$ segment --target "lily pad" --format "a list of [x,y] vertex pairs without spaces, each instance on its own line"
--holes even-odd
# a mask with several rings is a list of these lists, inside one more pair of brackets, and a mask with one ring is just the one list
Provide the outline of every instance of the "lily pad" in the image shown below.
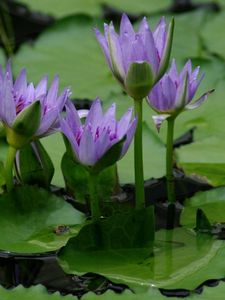
[[107,249],[96,248],[93,244],[93,238],[90,243],[86,240],[86,250],[82,246],[82,250],[77,242],[80,236],[70,239],[66,247],[61,250],[59,254],[59,262],[66,273],[81,274],[88,272],[98,273],[117,283],[122,283],[127,285],[134,290],[145,291],[151,286],[169,289],[194,289],[206,280],[211,279],[223,278],[225,275],[225,264],[222,263],[225,257],[225,243],[222,241],[215,241],[208,235],[196,235],[193,231],[178,228],[172,231],[167,231],[163,230],[156,233],[156,242],[153,254],[150,247],[141,248]]
[[202,209],[211,223],[224,223],[225,221],[225,217],[224,213],[225,209],[225,187],[221,187],[214,189],[204,192],[200,192],[198,193],[194,196],[186,201],[184,210],[182,211],[181,220],[182,225],[193,228],[195,226],[195,222],[196,214],[198,208]]
[[54,251],[65,245],[69,238],[76,235],[79,231],[85,219],[83,214],[74,209],[74,208],[63,199],[59,198],[45,190],[30,186],[23,186],[25,187],[16,188],[11,192],[0,196],[0,233],[1,237],[0,242],[0,250],[22,253],[38,253]]
[[[108,291],[108,292],[101,295],[95,296],[91,293],[87,294],[82,297],[82,300],[98,300],[96,299],[103,300],[101,299],[108,300],[117,300],[121,299],[126,300],[150,300],[148,299],[155,300],[167,300],[165,299],[176,300],[181,299],[180,297],[169,297],[169,298],[162,295],[157,289],[151,288],[145,293],[135,294],[129,291],[126,291],[119,295],[112,292],[113,291]],[[221,282],[217,287],[204,287],[203,293],[199,294],[193,292],[189,297],[182,299],[198,300],[221,300],[225,292],[225,284]]]
[[181,148],[177,150],[178,165],[182,168],[187,175],[194,176],[198,177],[205,181],[214,186],[219,186],[225,184],[225,171],[224,173],[225,165],[225,143],[224,139],[213,136],[199,141]]
[[125,11],[129,13],[133,13],[138,14],[142,13],[147,14],[155,13],[156,12],[167,9],[172,2],[169,0],[163,0],[159,1],[155,0],[150,1],[146,0],[140,1],[130,0],[118,1],[120,0],[113,1],[115,0],[63,0],[65,1],[57,0],[41,0],[37,1],[33,0],[21,0],[21,2],[27,5],[31,10],[43,13],[49,14],[57,18],[65,17],[69,15],[81,13],[93,16],[100,16],[102,13],[102,4],[106,4],[111,7],[121,11]]
[[96,21],[90,18],[82,16],[70,17],[57,22],[48,30],[43,33],[36,41],[34,45],[27,44],[21,47],[13,62],[14,70],[16,75],[22,67],[27,67],[28,78],[37,83],[45,73],[52,77],[57,73],[60,77],[60,83],[61,87],[69,86],[72,88],[73,98],[86,98],[93,99],[98,96],[103,99],[108,96],[112,91],[117,92],[122,90],[113,77],[106,63],[103,55],[94,35],[93,28],[97,26]]
[[46,288],[40,285],[34,286],[29,288],[25,288],[21,285],[20,285],[16,287],[16,288],[8,290],[2,287],[0,287],[0,298],[6,300],[10,300],[14,299],[21,300],[31,300],[29,299],[36,300],[76,300],[77,298],[71,295],[63,296],[58,293],[58,292],[51,294],[49,294]]
[[211,20],[207,22],[202,31],[202,36],[203,40],[207,47],[210,52],[220,55],[221,57],[225,59],[225,55],[224,50],[225,44],[223,30],[220,29],[223,28],[225,24],[225,12],[223,9],[222,11],[218,13],[211,17]]
[[33,0],[21,0],[20,2],[27,5],[32,11],[48,14],[53,16],[56,18],[60,18],[68,16],[74,14],[78,14],[82,13],[93,16],[97,16],[100,15],[101,11],[100,2],[99,0],[67,0],[62,1],[60,0],[41,0],[37,1]]

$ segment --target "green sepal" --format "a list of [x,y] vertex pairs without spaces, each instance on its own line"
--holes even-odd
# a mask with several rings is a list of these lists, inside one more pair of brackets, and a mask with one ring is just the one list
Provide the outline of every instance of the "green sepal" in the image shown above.
[[94,166],[89,168],[89,171],[92,172],[98,173],[102,171],[104,169],[116,163],[119,159],[121,155],[123,145],[126,139],[126,136],[124,136],[121,140],[113,145],[103,156]]
[[150,66],[151,65],[146,62],[140,63],[133,62],[129,67],[127,75],[125,81],[125,87],[127,92],[130,96],[136,100],[138,100],[142,99],[148,95],[153,85],[154,81],[154,73]]
[[24,184],[37,184],[42,187],[49,188],[52,179],[54,174],[54,166],[48,154],[39,140],[37,140],[27,145],[18,151],[18,157],[16,161],[16,173],[19,180]]
[[166,42],[165,45],[165,49],[162,59],[161,57],[161,61],[160,65],[156,79],[154,83],[155,83],[160,80],[161,77],[163,76],[167,69],[169,64],[171,51],[172,47],[173,36],[174,32],[174,19],[173,17],[169,25]]
[[12,146],[17,149],[19,149],[23,147],[30,142],[38,128],[40,124],[41,114],[41,105],[39,101],[36,101],[24,109],[21,113],[19,113],[14,122],[11,129],[8,125],[5,125],[6,130],[7,142]]

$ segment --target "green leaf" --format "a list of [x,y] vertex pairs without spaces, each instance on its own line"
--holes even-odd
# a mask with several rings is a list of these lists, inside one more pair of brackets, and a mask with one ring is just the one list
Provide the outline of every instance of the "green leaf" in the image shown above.
[[[62,161],[62,170],[66,186],[70,193],[72,193],[78,202],[85,203],[89,196],[89,175],[85,167],[80,164],[76,163],[68,154],[64,154]],[[98,194],[102,206],[106,211],[103,215],[108,215],[112,210],[114,204],[111,200],[111,196],[112,196],[117,187],[118,181],[117,183],[116,164],[107,168],[101,172],[98,176]]]
[[122,151],[123,145],[126,139],[126,136],[112,146],[102,157],[97,163],[93,166],[92,171],[98,173],[102,171],[106,168],[116,163],[120,157]]
[[138,290],[139,292],[148,290],[149,286],[153,286],[170,289],[194,289],[206,280],[214,278],[223,278],[225,275],[225,270],[223,262],[225,257],[225,243],[222,241],[216,241],[206,234],[201,234],[197,235],[192,231],[181,228],[169,231],[162,230],[156,233],[156,241],[154,249],[154,255],[152,255],[151,247],[142,248],[120,249],[96,249],[93,239],[86,239],[83,236],[82,248],[78,243],[76,238],[70,239],[66,247],[61,250],[59,254],[59,261],[66,273],[81,274],[88,272],[98,273],[117,283],[122,283],[127,285],[132,289]]
[[225,55],[224,51],[225,43],[224,39],[223,32],[221,29],[224,25],[225,12],[223,9],[222,11],[216,14],[212,15],[211,16],[210,20],[206,23],[202,32],[202,36],[203,40],[207,47],[210,52],[216,54],[220,55],[221,57],[225,59]]
[[214,186],[224,185],[225,179],[225,171],[224,173],[225,165],[225,142],[223,138],[220,138],[213,136],[182,147],[176,151],[177,155],[178,164],[184,171],[188,175],[199,178],[204,181]]
[[40,186],[48,188],[54,174],[54,167],[52,162],[48,154],[44,148],[39,140],[36,140],[22,149],[18,150],[16,164],[16,171],[20,181],[24,184],[37,184]]
[[[115,294],[114,292],[110,291],[107,292],[102,295],[94,295],[91,293],[86,294],[82,298],[82,300],[121,300],[119,299],[128,300],[150,300],[148,299],[155,300],[178,300],[182,298],[178,297],[169,297],[169,298],[162,295],[157,289],[151,288],[145,293],[135,294],[129,291],[126,291],[121,294]],[[194,300],[220,300],[222,299],[225,292],[225,285],[222,281],[218,286],[214,287],[210,287],[204,286],[204,290],[199,294],[199,293],[192,292],[190,296],[188,297],[183,298],[181,299]]]
[[121,249],[142,248],[147,246],[152,245],[152,222],[151,218],[152,214],[152,207],[145,209],[137,210],[133,210],[129,212],[124,213],[116,214],[104,220],[100,220],[93,223],[87,225],[82,228],[79,235],[75,239],[71,239],[68,244],[68,248],[72,246],[74,249],[78,249],[82,251],[88,251],[93,249],[101,251],[107,249]]
[[152,67],[149,63],[145,62],[139,63],[133,62],[135,63],[130,64],[128,71],[126,76],[125,83],[126,90],[130,96],[135,99],[140,101],[149,94],[151,88],[152,88],[154,80],[154,70],[153,72]]
[[111,92],[119,92],[121,88],[113,77],[102,52],[96,40],[95,35],[92,29],[97,26],[96,22],[90,18],[82,16],[73,16],[57,22],[40,36],[32,46],[29,44],[23,46],[15,57],[13,66],[16,75],[22,67],[26,66],[29,79],[37,83],[46,72],[52,78],[56,73],[59,74],[61,87],[70,86],[72,89],[74,98],[86,98],[93,99],[98,96],[103,99],[108,96]]
[[51,294],[49,294],[46,288],[40,285],[37,285],[29,288],[25,288],[21,285],[20,285],[15,288],[8,290],[0,286],[0,298],[6,300],[10,300],[14,299],[21,300],[31,300],[29,299],[36,300],[76,300],[77,298],[71,295],[63,296],[58,293],[58,292]]
[[186,201],[184,210],[182,211],[181,220],[181,224],[188,227],[192,227],[195,226],[195,219],[196,213],[199,208],[203,210],[209,220],[210,223],[224,223],[225,221],[225,216],[224,212],[225,208],[225,187],[221,187],[214,189],[204,192],[200,192],[198,193],[194,196]]
[[[0,249],[2,250],[20,253],[38,253],[52,251],[56,250],[65,245],[69,238],[77,234],[84,220],[84,215],[76,210],[69,204],[65,200],[47,192],[46,190],[37,188],[37,187],[26,186],[24,187],[16,188],[10,193],[0,196],[0,233],[1,237],[0,242]],[[56,233],[58,225],[63,225],[65,228],[65,234],[58,234]]]

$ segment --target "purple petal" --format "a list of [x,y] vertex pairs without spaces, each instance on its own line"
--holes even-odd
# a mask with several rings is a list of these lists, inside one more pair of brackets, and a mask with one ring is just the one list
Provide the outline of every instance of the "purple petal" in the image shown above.
[[44,76],[38,84],[35,90],[35,98],[38,100],[45,95],[46,95],[47,91],[48,77],[49,76],[45,76],[45,78]]
[[125,155],[131,143],[136,130],[137,124],[137,118],[135,118],[130,125],[127,131],[126,135],[126,139],[123,145],[122,151],[121,154],[120,159]]
[[147,21],[146,18],[143,18],[142,22],[141,22],[139,30],[139,34],[142,36],[143,46],[146,52],[146,58],[152,67],[155,75],[157,71],[159,66],[159,58],[157,54],[157,51],[155,43],[152,32],[151,31]]
[[66,120],[68,123],[70,127],[74,134],[75,136],[77,132],[82,125],[80,118],[77,111],[75,107],[71,101],[68,101],[67,105],[66,106]]
[[190,80],[192,72],[192,65],[191,60],[188,60],[180,73],[180,81],[184,81],[183,80],[186,76],[187,73],[188,75]]
[[74,138],[74,134],[73,132],[66,121],[64,119],[60,118],[60,125],[61,131],[68,139],[72,147],[77,160],[79,161],[79,149],[76,139]]
[[59,79],[60,78],[56,75],[54,78],[54,79],[52,83],[48,92],[48,94],[46,100],[46,104],[49,106],[54,106],[58,91]]
[[127,111],[122,117],[118,123],[117,128],[117,133],[118,139],[124,138],[123,137],[127,132],[128,129],[130,125],[131,117],[132,119],[133,109],[131,108],[127,110]]
[[171,78],[166,73],[162,79],[162,89],[164,96],[163,103],[161,104],[162,108],[161,110],[165,111],[168,110],[172,110],[175,108],[176,94],[177,90],[175,85]]
[[109,134],[108,134],[107,130],[104,130],[100,135],[98,139],[97,139],[95,143],[97,156],[97,159],[100,159],[112,145]]
[[165,48],[166,38],[167,34],[166,33],[166,26],[165,17],[162,17],[159,22],[153,34],[154,40],[158,55],[159,58],[161,59],[163,52]]
[[71,93],[69,88],[65,88],[61,94],[57,99],[55,102],[54,106],[58,107],[58,111],[61,112],[65,106],[69,98],[70,93]]
[[0,92],[0,119],[4,122],[8,124],[9,126],[12,125],[13,122],[16,116],[16,109],[14,100],[12,92],[12,82],[10,79],[10,75],[7,73],[6,72],[3,83],[4,89],[1,89]]
[[159,132],[162,124],[169,116],[170,118],[170,115],[168,114],[164,114],[162,115],[152,116],[154,122],[156,126],[158,132]]
[[43,115],[39,128],[36,133],[37,136],[45,136],[55,131],[59,125],[57,126],[56,127],[56,122],[58,118],[58,110],[57,108],[53,108],[47,113]]
[[30,83],[28,86],[24,95],[24,97],[26,101],[26,105],[28,105],[35,100],[36,100],[35,97],[35,91],[33,83]]
[[27,87],[26,70],[27,69],[22,69],[14,84],[14,88],[15,92],[19,95],[23,95],[25,92]]
[[168,74],[173,80],[178,87],[179,81],[179,75],[178,73],[175,59],[173,59],[172,62],[170,69],[168,73]]
[[208,97],[214,90],[211,90],[205,93],[193,103],[186,105],[185,109],[187,110],[191,110],[199,107]]
[[192,78],[192,80],[189,85],[189,100],[190,102],[193,98],[199,86],[205,75],[206,74],[202,74],[200,78],[197,81],[197,77]]
[[93,102],[89,112],[86,119],[85,123],[86,127],[89,123],[90,125],[91,123],[93,131],[95,131],[101,121],[103,117],[103,114],[101,104],[101,100],[98,98],[94,101]]
[[108,44],[106,39],[101,33],[98,29],[94,29],[95,34],[98,41],[101,47],[106,58],[108,64],[112,71],[112,64],[111,60],[110,55]]
[[177,108],[181,108],[185,106],[188,102],[189,98],[188,92],[189,93],[188,87],[189,77],[188,73],[186,73],[186,75],[180,83],[177,89],[177,93],[175,103],[175,107]]
[[79,149],[79,159],[81,163],[88,166],[92,166],[96,163],[97,159],[97,157],[95,145],[91,131],[88,125],[84,129],[80,142]]
[[110,128],[111,131],[115,132],[116,128],[116,122],[117,124],[115,116],[116,110],[116,105],[114,102],[109,108],[103,117],[103,118],[100,124],[101,128]]
[[120,43],[119,38],[114,29],[114,27],[112,23],[109,25],[108,42],[110,52],[110,56],[111,58],[113,71],[118,80],[122,83],[123,83],[125,75],[125,71],[123,61],[122,51]]

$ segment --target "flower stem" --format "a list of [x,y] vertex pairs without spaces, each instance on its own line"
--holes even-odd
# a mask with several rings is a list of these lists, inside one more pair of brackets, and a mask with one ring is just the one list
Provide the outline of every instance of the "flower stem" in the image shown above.
[[90,203],[92,219],[94,221],[98,220],[101,216],[99,201],[98,193],[97,188],[98,185],[97,184],[98,174],[95,173],[90,171],[89,174],[89,183],[90,199]]
[[174,126],[175,118],[168,118],[167,121],[167,143],[166,164],[166,171],[167,187],[167,191],[168,203],[169,203],[168,207],[167,220],[167,229],[172,229],[174,228],[175,214],[175,185],[173,171],[173,146]]
[[17,149],[9,145],[8,150],[6,161],[5,168],[5,175],[7,190],[9,193],[13,188],[13,165]]
[[134,154],[135,174],[135,190],[136,208],[140,209],[144,207],[145,207],[145,202],[144,185],[143,164],[143,159],[142,138],[142,107],[143,101],[141,100],[134,100],[135,113],[138,118],[137,128],[136,131],[134,139]]
[[174,184],[173,167],[173,145],[174,127],[174,123],[175,119],[173,118],[168,118],[167,121],[167,143],[166,162],[166,172],[167,186],[167,190],[168,202],[170,203],[174,203],[175,201],[175,188]]

